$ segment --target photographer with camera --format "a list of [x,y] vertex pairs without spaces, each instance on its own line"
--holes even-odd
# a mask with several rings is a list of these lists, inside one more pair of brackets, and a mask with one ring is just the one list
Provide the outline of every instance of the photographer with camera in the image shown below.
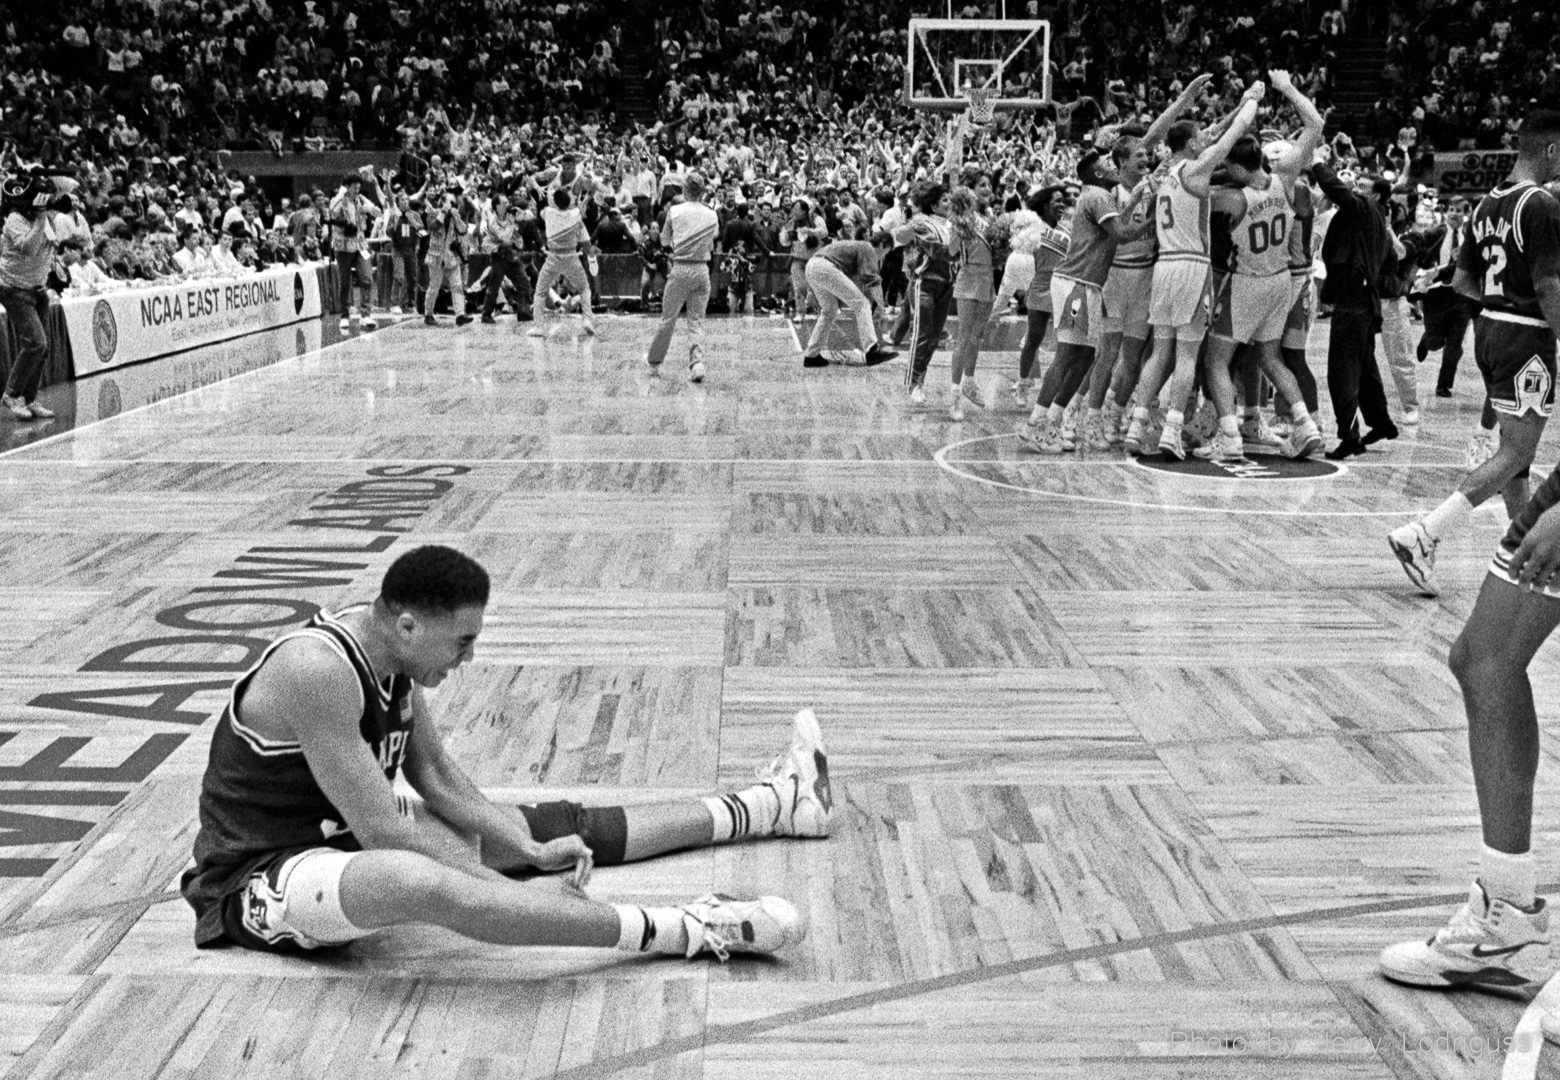
[[466,299],[462,269],[463,261],[460,250],[460,239],[468,232],[468,226],[460,211],[456,194],[452,191],[446,191],[429,203],[423,217],[428,242],[425,258],[428,280],[424,303],[424,321],[426,325],[436,325],[435,312],[440,292],[448,283],[457,327],[469,323],[471,318],[466,312]]
[[46,419],[56,415],[36,400],[49,345],[46,328],[50,300],[47,284],[55,260],[57,237],[48,209],[56,187],[47,177],[37,174],[17,173],[0,184],[0,210],[5,216],[0,235],[0,301],[18,342],[0,404],[19,420]]
[[812,298],[806,277],[806,265],[822,246],[828,235],[824,217],[816,212],[812,201],[803,195],[793,199],[791,216],[781,228],[779,241],[791,254],[791,284],[789,305],[792,309],[793,321],[800,323],[805,315],[808,299]]
[[517,321],[525,321],[531,318],[530,303],[533,291],[530,279],[521,263],[522,239],[520,233],[519,207],[503,194],[496,194],[493,199],[491,210],[483,219],[482,246],[489,256],[484,302],[481,317],[482,323],[495,323],[493,314],[501,287],[507,279],[517,293],[514,299]]
[[372,314],[372,266],[368,258],[368,238],[372,222],[379,214],[379,208],[362,195],[362,177],[355,173],[349,173],[344,176],[341,188],[329,205],[328,222],[332,228],[332,253],[337,267],[339,282],[340,330],[349,330],[352,319],[358,316],[359,309],[351,304],[353,282],[355,278],[361,301],[361,328],[372,329],[378,325]]

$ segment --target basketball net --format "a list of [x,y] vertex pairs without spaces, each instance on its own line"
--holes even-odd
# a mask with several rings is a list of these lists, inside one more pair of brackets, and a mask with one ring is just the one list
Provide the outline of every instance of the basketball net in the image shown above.
[[971,129],[978,131],[984,131],[990,128],[994,121],[997,93],[994,87],[969,85],[964,90],[964,95],[969,103],[966,115]]

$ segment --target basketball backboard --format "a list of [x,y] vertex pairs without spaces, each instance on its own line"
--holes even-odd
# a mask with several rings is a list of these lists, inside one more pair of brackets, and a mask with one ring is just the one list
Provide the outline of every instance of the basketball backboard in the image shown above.
[[994,89],[996,109],[1038,108],[1051,100],[1049,53],[1050,25],[1045,20],[947,19],[912,18],[909,25],[905,99],[910,107],[957,112],[968,106],[966,90],[972,86]]

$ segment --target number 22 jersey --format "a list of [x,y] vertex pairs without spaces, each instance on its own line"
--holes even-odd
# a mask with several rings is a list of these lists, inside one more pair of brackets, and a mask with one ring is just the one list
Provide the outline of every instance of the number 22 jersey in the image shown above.
[[1486,314],[1520,317],[1516,321],[1545,326],[1534,283],[1560,275],[1560,200],[1529,180],[1496,188],[1483,198],[1467,222],[1457,267],[1468,274],[1477,285]]

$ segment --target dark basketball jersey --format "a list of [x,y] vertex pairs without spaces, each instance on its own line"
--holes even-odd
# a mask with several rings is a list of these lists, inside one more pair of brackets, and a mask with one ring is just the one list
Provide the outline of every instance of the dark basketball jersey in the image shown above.
[[1543,315],[1537,299],[1534,282],[1560,274],[1560,204],[1554,196],[1531,182],[1524,181],[1495,189],[1482,199],[1465,226],[1464,241],[1458,255],[1458,268],[1471,276],[1479,289],[1486,315],[1515,317],[1543,326]]
[[283,849],[321,846],[358,850],[341,814],[317,784],[299,743],[269,740],[243,724],[242,697],[256,673],[283,642],[299,637],[312,637],[326,642],[356,673],[364,703],[359,732],[390,781],[396,777],[404,759],[413,721],[406,701],[412,682],[404,674],[378,680],[359,642],[337,616],[321,612],[303,628],[274,642],[250,670],[237,680],[213,736],[199,803],[199,828],[194,847],[195,866],[183,876],[182,891],[197,913],[197,943],[206,943],[222,935],[217,904],[225,893],[241,885],[254,868]]
[[1233,272],[1236,255],[1236,248],[1233,235],[1233,217],[1228,213],[1214,208],[1210,213],[1208,229],[1210,262],[1216,273],[1227,274]]
[[1314,197],[1311,189],[1303,178],[1296,182],[1292,195],[1294,223],[1288,238],[1288,265],[1292,277],[1304,277],[1312,274],[1312,241],[1314,221]]

